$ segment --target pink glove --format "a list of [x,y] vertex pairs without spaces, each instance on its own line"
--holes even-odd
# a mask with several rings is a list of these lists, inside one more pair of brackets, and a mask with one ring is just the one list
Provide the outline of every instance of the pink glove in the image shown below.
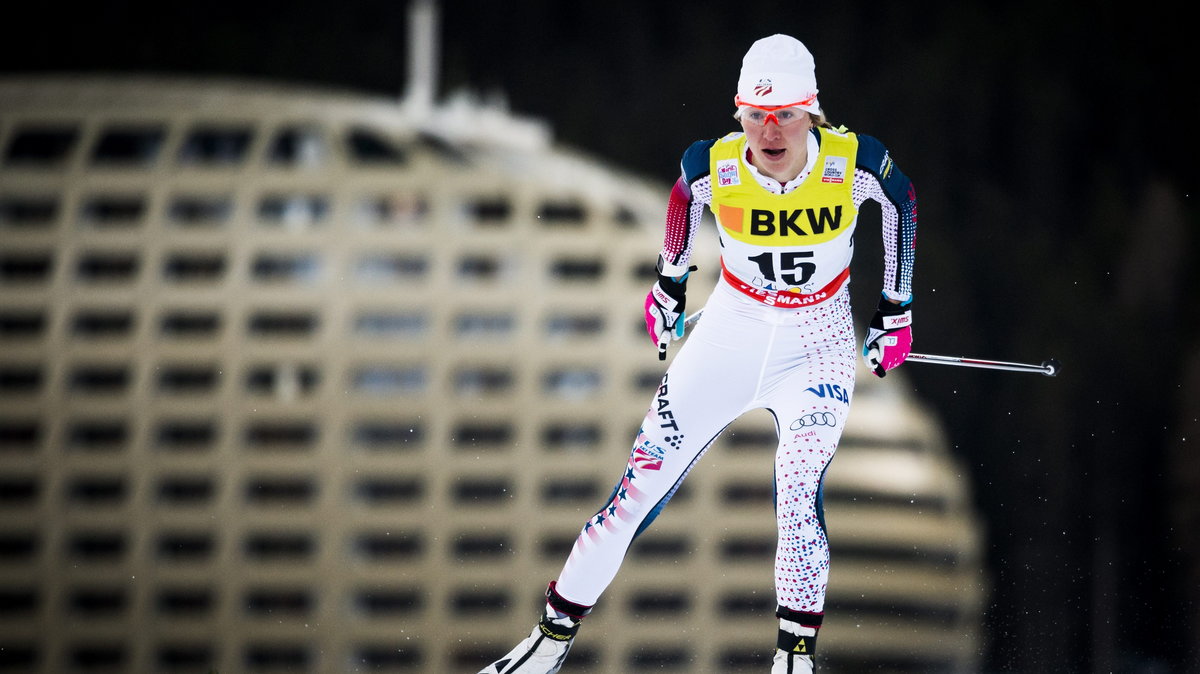
[[658,348],[660,360],[665,360],[667,347],[670,341],[682,338],[685,326],[685,302],[686,284],[689,274],[697,268],[693,266],[678,279],[659,274],[659,279],[651,289],[646,298],[644,305],[646,326],[651,340]]
[[882,297],[878,308],[870,324],[864,341],[863,356],[868,367],[879,377],[884,377],[887,371],[897,367],[905,361],[911,350],[912,342],[911,325],[912,321],[911,300],[901,304],[896,304]]

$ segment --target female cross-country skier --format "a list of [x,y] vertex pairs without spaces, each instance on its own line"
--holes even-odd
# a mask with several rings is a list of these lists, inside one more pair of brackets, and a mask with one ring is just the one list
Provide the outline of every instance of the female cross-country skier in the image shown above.
[[479,674],[551,674],[560,670],[582,622],[616,574],[631,541],[649,526],[708,447],[729,424],[748,410],[765,407],[775,419],[779,439],[774,459],[775,507],[778,529],[775,574],[778,631],[771,674],[812,673],[817,634],[822,623],[830,557],[820,497],[822,481],[845,425],[855,382],[856,345],[847,286],[859,206],[868,198],[881,204],[884,259],[883,294],[865,336],[862,356],[878,377],[905,361],[911,346],[911,288],[917,209],[914,188],[877,139],[830,126],[820,108],[813,56],[799,40],[779,34],[757,40],[745,54],[734,100],[741,132],[692,144],[682,155],[682,174],[670,194],[657,280],[644,302],[648,336],[664,358],[668,343],[684,336],[686,288],[695,234],[706,208],[714,214],[720,238],[720,277],[699,321],[669,367],[652,401],[621,477],[607,503],[585,523],[558,578],[547,586],[545,611],[529,636]]

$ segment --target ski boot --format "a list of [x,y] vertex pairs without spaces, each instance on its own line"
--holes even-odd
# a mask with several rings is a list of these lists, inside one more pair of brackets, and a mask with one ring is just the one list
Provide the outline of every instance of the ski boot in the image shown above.
[[817,632],[822,622],[823,614],[796,611],[780,606],[776,615],[781,619],[771,674],[810,674],[814,671],[813,654],[815,650]]
[[592,611],[592,607],[576,604],[561,597],[555,590],[556,582],[550,582],[546,592],[546,605],[541,618],[530,634],[505,656],[481,670],[478,674],[556,674],[560,669],[570,649],[583,617]]

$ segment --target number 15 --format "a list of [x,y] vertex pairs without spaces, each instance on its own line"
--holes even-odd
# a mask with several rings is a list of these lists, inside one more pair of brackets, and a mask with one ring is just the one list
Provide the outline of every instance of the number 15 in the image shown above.
[[[791,286],[802,285],[808,281],[816,270],[816,263],[801,261],[805,258],[812,258],[815,253],[806,251],[784,252],[778,254],[779,262],[777,267],[774,260],[775,254],[769,251],[747,258],[757,264],[763,277],[772,282],[782,282]],[[790,273],[798,270],[799,274]],[[776,275],[776,267],[780,273]]]

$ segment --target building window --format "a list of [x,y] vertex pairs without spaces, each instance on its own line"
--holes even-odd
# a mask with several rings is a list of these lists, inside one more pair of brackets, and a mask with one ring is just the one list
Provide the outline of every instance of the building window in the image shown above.
[[212,534],[200,532],[169,532],[159,535],[156,546],[156,554],[159,559],[170,562],[203,562],[210,558],[216,546]]
[[247,503],[266,506],[286,506],[293,507],[309,505],[317,499],[318,486],[315,480],[307,476],[288,476],[266,477],[249,477],[244,487],[244,498]]
[[515,432],[511,423],[505,422],[473,422],[463,422],[455,426],[452,431],[451,442],[457,449],[465,449],[506,446],[511,443]]
[[583,225],[587,218],[587,212],[581,203],[573,202],[546,202],[540,208],[537,215],[538,223],[547,226],[571,226],[575,227]]
[[254,336],[266,338],[289,338],[310,337],[315,334],[319,325],[319,320],[315,313],[303,311],[260,311],[251,315],[248,321],[248,331]]
[[267,153],[267,162],[272,165],[293,168],[319,168],[327,162],[328,149],[324,135],[318,127],[305,125],[284,126],[277,131],[270,144]]
[[192,130],[186,138],[179,152],[179,162],[184,165],[205,166],[235,165],[243,160],[252,137],[250,128],[242,127],[200,126]]
[[124,393],[132,379],[130,368],[122,365],[86,365],[75,368],[71,373],[69,379],[69,386],[72,391],[82,394],[97,395],[116,395]]
[[254,258],[251,268],[251,276],[256,282],[280,284],[312,284],[319,279],[321,268],[319,256],[311,253],[277,254],[260,253]]
[[[206,588],[198,588],[193,586],[179,587],[172,587],[162,588],[157,594],[155,605],[157,614],[171,618],[202,618],[210,614],[215,603],[212,591]],[[199,561],[199,559],[189,558],[181,561]]]
[[507,197],[499,196],[495,197],[480,197],[466,202],[463,206],[465,216],[470,222],[484,226],[496,226],[510,223],[513,210],[512,204]]
[[571,503],[590,505],[600,500],[603,496],[599,481],[593,478],[552,478],[543,483],[541,494],[541,500],[544,504],[553,505]]
[[27,284],[45,282],[49,279],[52,268],[52,254],[48,252],[30,251],[6,251],[0,250],[0,284]]
[[773,485],[756,481],[752,482],[737,481],[725,484],[721,491],[721,499],[729,507],[746,506],[763,506],[770,505],[775,497]]
[[268,533],[251,533],[244,539],[243,550],[246,557],[251,560],[261,562],[281,562],[286,561],[301,562],[313,556],[316,551],[316,542],[312,536],[306,533],[282,533],[274,531]]
[[425,196],[403,192],[380,195],[362,197],[356,202],[354,210],[354,220],[360,226],[367,229],[393,229],[414,227],[425,224],[429,214],[429,204]]
[[[13,451],[28,452],[35,451],[41,443],[43,438],[42,425],[36,420],[26,419],[0,418],[0,453]],[[0,557],[4,556],[0,551]]]
[[135,252],[84,252],[76,264],[76,280],[81,283],[114,283],[131,282],[135,280],[139,270],[140,262]]
[[660,590],[650,591],[643,590],[630,599],[628,609],[632,614],[640,616],[670,614],[682,615],[690,612],[691,602],[687,593],[683,591]]
[[636,264],[631,270],[631,278],[634,283],[641,285],[654,283],[657,279],[656,261],[643,261]]
[[448,605],[453,615],[472,614],[505,614],[513,603],[509,592],[505,590],[475,587],[457,589],[449,599]]
[[406,153],[385,137],[377,132],[360,127],[351,129],[346,136],[346,148],[349,158],[356,163],[374,165],[403,165],[407,160]]
[[394,478],[373,477],[359,480],[352,486],[355,499],[371,507],[383,507],[401,505],[409,505],[422,499],[424,495],[424,484],[417,478]]
[[217,440],[218,432],[215,422],[208,420],[181,420],[166,420],[159,423],[154,435],[155,446],[159,449],[172,452],[181,451],[193,452],[212,449]]
[[207,643],[198,643],[187,642],[183,643],[171,643],[158,646],[156,654],[156,660],[159,671],[169,672],[182,671],[216,671],[214,666],[215,656],[215,648]]
[[599,258],[561,258],[550,261],[549,272],[552,282],[556,281],[573,282],[597,282],[603,279],[605,268],[605,261]]
[[54,224],[58,216],[59,207],[57,198],[52,196],[1,195],[0,200],[0,229],[17,230],[37,230],[50,229]]
[[456,504],[470,506],[484,506],[500,504],[514,496],[515,486],[509,478],[461,478],[457,480],[452,489],[452,495]]
[[17,165],[29,167],[53,167],[65,164],[79,136],[78,128],[71,126],[31,126],[15,131],[5,152],[5,163],[11,166]]
[[315,601],[311,593],[305,589],[277,588],[268,589],[262,588],[256,588],[246,591],[244,598],[245,612],[250,615],[267,616],[278,618],[302,618],[309,615],[315,606]]
[[27,340],[44,336],[47,322],[45,313],[41,310],[29,309],[0,308],[0,340]]
[[36,365],[0,364],[0,397],[20,395],[22,396],[36,394],[41,389],[43,382],[43,375],[42,368]]
[[186,228],[221,227],[228,221],[233,211],[233,205],[232,198],[226,195],[176,195],[171,201],[167,209],[167,216],[168,222],[177,227]]
[[315,391],[320,380],[319,371],[313,366],[299,366],[288,363],[280,364],[251,366],[247,371],[245,378],[245,387],[248,393],[261,396],[270,396],[284,401],[288,401],[312,395]]
[[116,451],[127,445],[130,436],[128,424],[121,420],[105,420],[79,420],[71,422],[66,429],[66,440],[68,449],[75,451],[88,452],[103,452]]
[[352,442],[355,447],[369,451],[406,451],[420,448],[425,443],[425,429],[421,421],[361,421],[355,422],[350,433]]
[[385,531],[358,534],[353,543],[353,549],[357,557],[369,562],[400,562],[418,558],[424,554],[425,546],[423,538],[419,534]]
[[204,252],[202,253],[172,253],[167,256],[164,262],[162,275],[164,280],[174,283],[218,283],[226,270],[226,258],[224,252]]
[[544,393],[548,396],[567,399],[582,399],[598,393],[603,383],[603,379],[599,371],[587,368],[563,368],[553,370],[547,373],[543,380]]
[[159,368],[157,380],[158,391],[165,394],[186,395],[208,394],[213,392],[220,384],[220,373],[216,365],[166,365]]
[[419,613],[424,607],[424,599],[422,591],[415,589],[403,588],[373,588],[361,590],[356,593],[354,604],[357,611],[367,616],[379,618]]
[[5,508],[16,507],[29,507],[36,504],[41,494],[41,484],[37,476],[20,476],[8,474],[0,477],[0,502]]
[[630,207],[623,205],[619,205],[616,210],[613,216],[613,220],[618,227],[622,229],[632,229],[636,227],[638,223],[637,217],[634,212]]
[[[653,369],[638,370],[630,377],[630,389],[635,392],[648,392],[657,388],[662,384],[663,374],[661,370]],[[642,323],[639,335],[646,335],[646,330]]]
[[92,151],[92,160],[94,164],[113,167],[146,167],[152,164],[157,158],[165,137],[165,129],[159,126],[116,126],[106,130],[101,134]]
[[550,451],[586,451],[594,449],[601,443],[603,436],[600,426],[596,424],[578,422],[574,423],[551,424],[542,430],[541,437],[542,445]]
[[127,337],[132,333],[134,324],[134,316],[132,311],[123,309],[83,309],[73,316],[71,323],[71,333],[74,338],[90,340],[95,339],[107,339]]
[[137,224],[141,221],[145,211],[145,198],[139,195],[124,196],[110,195],[98,195],[85,199],[80,209],[80,225],[97,228],[118,227],[129,227]]
[[118,506],[124,501],[127,494],[127,486],[123,478],[119,476],[102,476],[90,475],[76,477],[69,480],[66,487],[66,499],[69,503],[84,507]]
[[113,531],[97,530],[87,530],[71,534],[66,537],[66,543],[70,558],[83,562],[112,562],[119,561],[123,556],[127,548],[127,540],[123,533]]
[[167,338],[211,338],[217,335],[221,326],[221,316],[217,311],[194,310],[170,310],[160,318],[160,334]]
[[376,285],[419,280],[429,271],[429,261],[425,256],[417,254],[387,253],[374,253],[360,256],[354,263],[354,277],[358,282],[368,285]]
[[479,367],[461,369],[454,375],[454,389],[457,395],[470,397],[498,395],[508,392],[513,388],[515,381],[514,373],[508,368],[491,367],[483,366]]
[[252,642],[245,647],[243,655],[243,662],[247,671],[256,672],[267,672],[271,671],[294,672],[309,671],[313,659],[311,645],[307,642],[275,643]]
[[75,588],[66,602],[71,608],[72,612],[85,620],[93,620],[103,618],[112,618],[124,613],[128,598],[120,588]]
[[353,652],[354,662],[358,662],[369,671],[418,671],[424,662],[424,656],[421,648],[406,644],[399,648],[387,642],[381,643],[356,645]]
[[488,533],[464,533],[455,537],[450,546],[454,557],[459,561],[467,562],[478,561],[496,561],[514,554],[513,544],[509,536],[503,533],[494,534]]
[[385,311],[359,313],[354,320],[353,332],[356,336],[368,338],[412,339],[426,335],[429,329],[429,318],[426,311],[393,312]]
[[263,451],[294,451],[311,449],[319,439],[319,429],[313,422],[305,420],[257,420],[248,424],[244,432],[244,442],[248,448]]
[[415,394],[425,392],[428,387],[428,374],[425,366],[362,366],[351,373],[351,386],[355,392],[371,395],[388,395]]
[[314,228],[323,222],[329,210],[328,199],[322,195],[308,194],[294,194],[290,195],[265,195],[260,202],[258,212],[259,219],[264,225],[296,231]]
[[560,341],[565,339],[599,337],[604,334],[605,321],[602,316],[594,315],[581,315],[557,314],[545,318],[545,337],[550,340]]
[[498,255],[471,254],[462,256],[459,260],[456,277],[457,281],[470,284],[493,283],[512,277],[515,264],[511,258]]
[[461,314],[454,319],[454,332],[461,339],[495,339],[510,336],[515,330],[515,319],[511,312],[480,312]]

